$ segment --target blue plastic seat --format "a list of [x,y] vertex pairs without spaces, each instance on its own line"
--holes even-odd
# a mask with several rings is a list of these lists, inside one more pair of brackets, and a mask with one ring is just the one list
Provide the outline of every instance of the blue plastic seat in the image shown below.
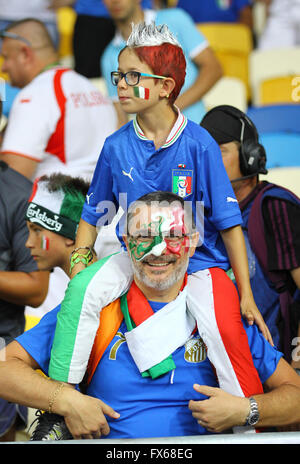
[[266,151],[267,157],[267,168],[300,166],[300,133],[296,134],[288,133],[273,133],[260,134],[260,142],[264,147]]
[[290,104],[288,105],[271,105],[259,107],[249,107],[247,113],[247,114],[256,126],[259,133],[260,134],[271,132],[285,132],[300,133],[300,104]]
[[254,123],[258,131],[260,143],[264,146],[267,154],[267,168],[300,166],[300,104],[291,104],[289,105],[274,105],[259,107],[250,107],[246,113]]

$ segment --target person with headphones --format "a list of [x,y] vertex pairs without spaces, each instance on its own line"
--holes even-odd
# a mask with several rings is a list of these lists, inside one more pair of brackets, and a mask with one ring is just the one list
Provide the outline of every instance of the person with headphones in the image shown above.
[[248,257],[250,280],[254,298],[268,326],[275,344],[284,353],[287,360],[300,372],[300,323],[300,300],[299,296],[300,280],[300,199],[291,192],[281,187],[259,179],[259,174],[267,174],[266,163],[267,159],[264,147],[260,144],[257,130],[253,122],[248,118],[246,114],[234,107],[227,105],[222,105],[214,108],[205,115],[200,124],[217,142],[220,147],[224,165],[232,185],[241,210],[243,222],[242,226],[246,243]]

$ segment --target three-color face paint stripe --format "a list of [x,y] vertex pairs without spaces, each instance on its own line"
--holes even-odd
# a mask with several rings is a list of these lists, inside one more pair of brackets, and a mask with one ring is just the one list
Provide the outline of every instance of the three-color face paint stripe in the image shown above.
[[148,88],[146,88],[139,86],[135,86],[137,87],[133,87],[134,95],[135,97],[147,100],[149,99],[150,92]]

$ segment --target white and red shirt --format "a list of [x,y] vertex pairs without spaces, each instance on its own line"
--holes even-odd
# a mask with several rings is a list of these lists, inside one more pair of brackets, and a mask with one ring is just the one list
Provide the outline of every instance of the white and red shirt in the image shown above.
[[41,73],[29,84],[20,91],[13,104],[2,146],[1,153],[11,153],[31,159],[39,163],[34,177],[58,171],[69,175],[80,176],[90,179],[94,171],[96,163],[106,137],[114,132],[117,126],[117,118],[112,102],[107,98],[85,78],[72,70],[60,67],[54,67]]

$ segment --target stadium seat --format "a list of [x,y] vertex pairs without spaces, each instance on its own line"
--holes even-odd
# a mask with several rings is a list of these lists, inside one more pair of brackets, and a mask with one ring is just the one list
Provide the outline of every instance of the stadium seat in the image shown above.
[[197,26],[199,29],[207,39],[219,60],[223,68],[224,76],[238,78],[244,82],[247,90],[247,98],[249,99],[250,95],[249,80],[249,56],[253,48],[252,34],[250,28],[243,24],[231,23],[198,23]]
[[7,74],[2,72],[3,58],[3,56],[0,56],[0,78],[6,80],[4,81],[8,81],[8,76]]
[[59,51],[58,49],[60,60],[68,58],[73,56],[73,42],[72,44],[74,26],[76,18],[76,14],[73,8],[69,7],[62,7],[57,10],[57,21],[58,29],[60,36]]
[[270,168],[267,175],[260,175],[260,179],[275,183],[284,187],[287,188],[300,197],[300,181],[299,183],[300,175],[300,167],[286,167],[282,168]]
[[26,314],[25,317],[25,331],[29,330],[30,329],[36,325],[40,320],[40,318],[36,316]]
[[290,167],[300,167],[300,105],[289,104],[291,105],[271,105],[264,107],[252,107],[248,109],[247,114],[254,123],[257,128],[260,137],[260,141],[265,147],[267,155],[267,168]]
[[282,167],[300,167],[300,134],[292,133],[285,133],[276,132],[272,133],[260,134],[260,142],[265,148],[267,155],[267,168]]
[[[263,104],[262,99],[262,84],[264,87],[264,104],[276,102],[276,95],[270,95],[270,92],[275,92],[274,88],[278,89],[280,82],[285,86],[281,92],[280,90],[279,98],[288,98],[287,103],[294,100],[297,92],[296,91],[293,76],[300,76],[300,47],[285,48],[266,50],[262,50],[256,49],[251,52],[249,58],[249,80],[251,91],[252,105],[259,106]],[[291,94],[289,95],[288,88],[289,82]],[[276,80],[282,77],[282,81]]]
[[256,126],[259,133],[281,132],[300,133],[300,105],[288,104],[290,105],[268,105],[260,107],[249,107],[247,113]]
[[214,86],[211,90],[204,95],[203,100],[207,111],[216,106],[225,104],[232,105],[240,109],[241,111],[246,112],[247,108],[247,90],[245,85],[243,81],[237,78],[229,77],[222,77]]
[[260,103],[262,105],[291,103],[295,103],[295,95],[293,82],[296,82],[297,76],[291,75],[293,76],[287,76],[279,77],[268,79],[261,81],[260,88],[259,87]]

